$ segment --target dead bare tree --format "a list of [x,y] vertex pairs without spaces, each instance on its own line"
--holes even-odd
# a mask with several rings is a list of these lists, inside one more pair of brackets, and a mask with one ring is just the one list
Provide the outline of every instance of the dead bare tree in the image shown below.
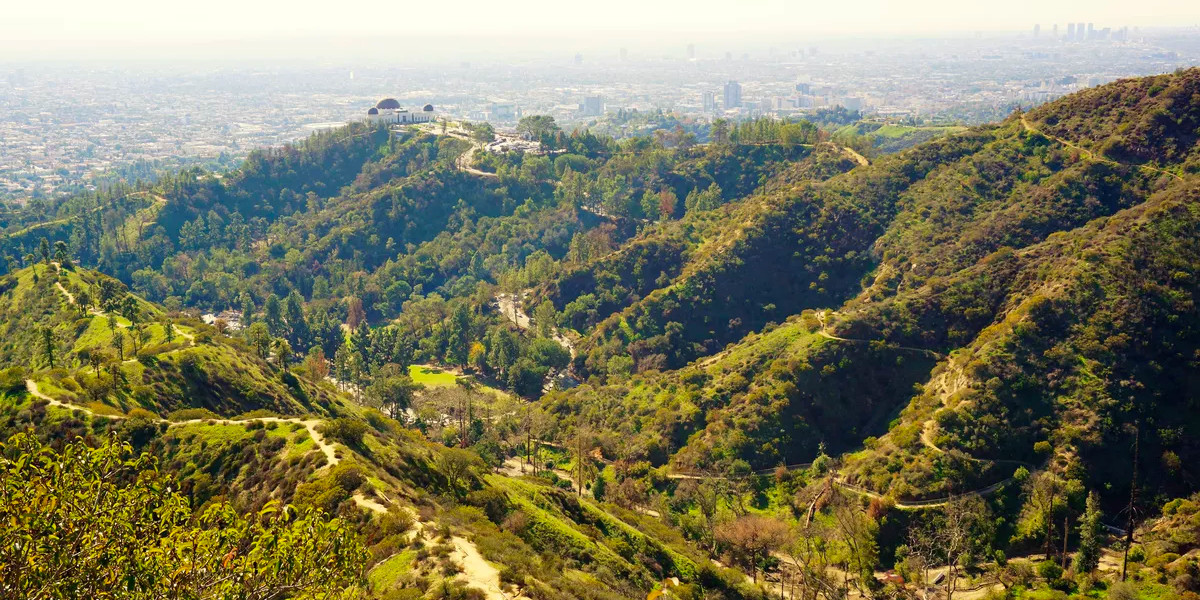
[[946,600],[952,600],[963,571],[976,561],[988,546],[991,525],[990,510],[979,495],[951,497],[945,506],[942,515],[910,530],[909,535],[909,549],[912,556],[916,557],[918,567],[921,572],[921,585],[928,585],[931,571],[945,569],[945,574],[940,583]]

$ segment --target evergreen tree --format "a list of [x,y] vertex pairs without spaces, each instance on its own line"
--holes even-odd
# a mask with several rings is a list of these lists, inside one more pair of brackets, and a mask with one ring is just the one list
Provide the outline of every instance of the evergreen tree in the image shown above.
[[294,346],[302,348],[309,346],[311,339],[310,330],[303,311],[303,301],[298,292],[292,291],[288,296],[285,302],[284,315],[289,334],[289,339]]
[[455,309],[448,324],[446,356],[447,362],[454,365],[465,366],[468,362],[471,337],[471,317],[466,303],[460,303]]
[[247,337],[251,347],[253,347],[261,359],[266,360],[269,356],[271,340],[269,331],[265,323],[259,322],[251,325],[247,332]]
[[1100,509],[1098,495],[1094,492],[1090,492],[1087,498],[1085,511],[1080,520],[1080,539],[1078,551],[1074,559],[1074,569],[1076,573],[1089,573],[1095,570],[1099,565],[1101,538],[1100,521],[1102,514]]
[[340,386],[345,386],[349,381],[351,377],[351,356],[353,352],[347,343],[338,346],[334,355],[333,366],[334,376],[337,380]]
[[281,304],[278,298],[275,294],[271,294],[266,301],[264,320],[270,335],[275,336],[281,336],[285,334],[285,326]]
[[598,474],[592,482],[591,491],[593,498],[597,501],[603,501],[606,493],[606,479],[602,474]]
[[131,295],[127,295],[121,300],[120,307],[120,314],[135,324],[141,320],[141,309],[135,297]]
[[60,240],[54,243],[56,260],[63,268],[70,269],[74,266],[73,265],[69,256],[67,245],[64,241]]
[[76,305],[81,314],[86,314],[91,305],[92,301],[91,297],[87,290],[81,290],[76,295]]
[[293,352],[291,344],[285,339],[279,338],[274,341],[274,347],[278,364],[281,369],[287,369]]
[[520,356],[520,350],[516,335],[506,327],[501,327],[494,330],[490,337],[487,363],[489,367],[495,370],[503,377]]
[[243,291],[240,295],[241,315],[241,327],[244,329],[248,329],[252,323],[255,306],[252,298],[247,292]]
[[375,363],[375,356],[371,336],[371,329],[365,320],[359,322],[358,327],[352,333],[350,341],[357,359],[356,364],[361,368],[366,368]]
[[113,342],[114,347],[118,352],[119,360],[123,362],[125,359],[125,339],[124,341],[125,336],[123,331],[118,329],[114,331]]
[[539,337],[550,337],[554,335],[557,317],[557,313],[552,303],[548,300],[545,300],[534,309],[533,320],[535,326]]
[[640,201],[642,214],[644,218],[652,221],[656,221],[660,219],[662,215],[660,210],[659,195],[648,189],[644,193]]
[[55,345],[52,330],[48,327],[41,327],[41,336],[44,358],[50,369],[55,369]]

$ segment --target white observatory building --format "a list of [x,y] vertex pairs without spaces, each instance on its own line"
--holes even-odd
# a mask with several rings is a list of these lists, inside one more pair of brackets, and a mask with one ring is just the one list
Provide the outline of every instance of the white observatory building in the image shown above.
[[435,111],[432,104],[427,104],[419,111],[410,111],[402,107],[398,101],[392,98],[387,98],[380,101],[367,111],[367,120],[374,122],[383,122],[391,124],[410,124],[431,122],[435,120]]

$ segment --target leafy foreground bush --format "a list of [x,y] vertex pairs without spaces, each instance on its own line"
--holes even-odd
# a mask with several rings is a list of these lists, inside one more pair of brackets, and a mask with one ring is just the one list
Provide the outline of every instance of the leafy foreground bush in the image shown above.
[[270,503],[256,515],[240,515],[228,504],[216,504],[195,517],[173,480],[157,471],[156,461],[146,454],[134,457],[129,445],[110,440],[97,449],[76,440],[57,452],[28,435],[19,433],[0,445],[0,593],[0,598],[113,598],[264,599],[285,597],[340,598],[355,595],[368,554],[355,533],[339,519],[326,520],[321,512],[298,513],[294,508]]

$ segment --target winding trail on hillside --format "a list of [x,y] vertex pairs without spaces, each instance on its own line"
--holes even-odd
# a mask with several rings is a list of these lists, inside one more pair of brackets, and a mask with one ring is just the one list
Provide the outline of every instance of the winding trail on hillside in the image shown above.
[[[941,374],[935,377],[934,381],[941,382],[936,393],[941,405],[923,424],[919,439],[922,444],[937,453],[945,452],[932,440],[936,429],[936,414],[947,407],[951,396],[959,391],[963,386],[956,380],[951,383],[947,381],[953,369],[949,368]],[[821,311],[816,314],[821,328],[818,335],[828,339],[854,343],[870,343],[870,340],[859,340],[840,337],[828,332],[827,327],[827,311]],[[939,360],[948,358],[947,356],[930,350],[912,347],[897,346],[894,348],[928,354]]]
[[448,128],[443,132],[437,131],[438,127],[434,125],[429,127],[417,127],[418,130],[428,134],[450,137],[468,142],[471,147],[455,159],[455,166],[463,172],[488,179],[500,179],[497,173],[483,171],[473,166],[475,155],[486,146],[483,143],[475,139],[466,131],[457,126]]
[[[950,399],[968,385],[960,369],[949,359],[945,369],[930,382],[934,384],[934,394],[941,405],[922,424],[919,440],[922,445],[936,453],[946,453],[935,443],[934,438],[937,428],[936,415],[949,407]],[[949,496],[925,500],[896,501],[896,508],[918,509],[943,506],[952,498]],[[993,484],[974,490],[967,491],[957,495],[976,494],[986,496],[995,492],[1014,480],[1015,476],[1010,476]],[[873,498],[883,498],[884,496],[835,477],[834,481],[838,486],[855,493]],[[821,311],[816,314],[822,328],[818,333],[826,338],[848,342],[869,343],[869,340],[857,340],[842,338],[827,332],[826,311]],[[1009,464],[1031,468],[1036,466],[1020,460],[991,460],[962,455],[966,459],[974,462],[988,464]],[[940,360],[950,358],[934,351],[910,347],[897,347],[901,349],[926,353]]]
[[55,285],[60,292],[65,296],[70,304],[75,305],[77,304],[75,296],[69,291],[64,287],[60,281],[56,281]]
[[[892,499],[896,508],[909,510],[940,507],[945,505],[954,497],[977,494],[983,496],[993,494],[1015,479],[1011,476],[997,482],[977,489],[965,491],[957,494],[927,499],[913,500]],[[745,475],[726,475],[683,473],[671,473],[666,475],[667,479],[684,480],[735,480],[749,477],[766,475],[773,472],[780,467],[775,467],[751,472]],[[887,496],[851,483],[835,473],[831,477],[831,482],[838,487],[854,494],[874,499],[885,499]],[[812,463],[801,463],[782,467],[788,470],[806,469],[812,466]]]
[[842,152],[849,158],[857,163],[861,166],[869,166],[870,163],[868,159],[848,146],[839,146]]
[[[483,592],[488,600],[522,600],[525,596],[507,594],[502,586],[499,570],[484,559],[472,542],[460,536],[452,536],[451,542],[455,549],[452,556],[463,567],[461,578],[470,586]],[[317,470],[329,469],[341,462],[334,446],[327,441],[317,429],[324,422],[319,419],[306,419],[279,417],[258,417],[247,419],[192,419],[181,421],[171,421],[159,418],[152,421],[172,427],[200,424],[231,425],[243,425],[254,422],[267,423],[296,424],[303,426],[316,446],[324,455],[326,464]],[[128,419],[127,415],[114,415],[99,413],[90,408],[62,402],[42,392],[34,380],[26,379],[26,388],[31,396],[44,400],[52,406],[74,411],[78,410],[97,418],[120,420]],[[376,513],[388,513],[388,507],[373,498],[369,498],[361,492],[355,492],[352,496],[352,501],[361,508]],[[425,524],[417,519],[417,535],[423,535]]]
[[[100,212],[109,207],[107,204],[102,206],[97,206],[77,214],[46,221],[31,224],[19,230],[8,233],[0,233],[0,239],[9,238],[26,234],[41,228],[68,223],[74,219],[93,213]],[[143,191],[132,192],[114,200],[114,202],[133,196],[138,196],[149,195],[154,199],[157,204],[166,205],[167,199],[153,192]]]
[[670,473],[665,476],[669,479],[684,480],[710,480],[714,479],[729,480],[735,480],[758,476],[767,475],[774,473],[781,468],[788,471],[808,469],[812,466],[813,462],[805,462],[766,468],[752,471],[742,475],[723,475],[700,473],[679,473],[681,472]]
[[[992,484],[977,489],[964,491],[957,494],[921,500],[894,500],[894,506],[899,509],[906,510],[911,510],[942,507],[949,503],[953,498],[972,495],[987,496],[993,494],[1016,479],[1011,476]],[[851,483],[836,475],[832,478],[834,484],[843,489],[855,494],[873,499],[884,499],[888,497]]]
[[[873,340],[846,338],[829,333],[827,328],[826,315],[829,311],[820,311],[815,314],[820,324],[820,329],[817,334],[827,339],[851,343],[866,344],[876,343],[877,342],[887,344],[880,340]],[[888,344],[887,348],[925,354],[940,360],[946,358],[946,355],[940,353],[929,349],[915,347],[895,345]]]
[[[229,425],[243,425],[256,422],[265,423],[297,424],[304,427],[316,446],[325,456],[326,464],[323,468],[333,467],[340,462],[334,446],[326,441],[316,428],[324,423],[319,419],[305,419],[281,417],[256,417],[245,419],[200,418],[180,421],[172,421],[160,418],[151,419],[157,423],[163,423],[170,427],[200,424]],[[26,389],[31,396],[47,401],[50,405],[74,411],[81,411],[93,417],[117,420],[128,419],[127,415],[117,415],[97,412],[89,407],[65,403],[50,396],[41,391],[36,381],[29,379],[25,379]]]
[[360,492],[355,492],[352,497],[353,502],[359,507],[376,513],[384,513],[388,512],[388,508],[384,505],[373,499],[367,497]]
[[1026,113],[1022,113],[1019,117],[1021,123],[1026,132],[1036,133],[1077,151],[1088,160],[1112,165],[1132,167],[1172,177],[1178,181],[1183,181],[1183,177],[1176,173],[1164,169],[1143,164],[1129,163],[1103,157],[1090,150],[1064,138],[1047,133],[1036,128],[1028,121]]
[[939,413],[949,408],[951,398],[967,386],[965,379],[950,359],[947,363],[946,369],[931,380],[934,395],[938,399],[939,405],[922,425],[919,441],[926,447],[937,453],[944,453],[943,449],[936,445],[934,438],[937,428],[936,418]]
[[40,391],[37,383],[31,379],[26,379],[25,382],[28,393],[32,396],[46,401],[52,406],[58,407],[70,410],[80,410],[92,416],[117,420],[122,420],[128,418],[124,415],[113,415],[98,413],[88,408],[70,404],[64,403]]
[[474,167],[473,164],[475,154],[484,146],[472,141],[472,147],[465,152],[456,159],[456,164],[460,170],[470,174],[488,179],[499,179],[498,174],[484,171]]
[[[487,600],[529,600],[526,596],[519,594],[515,595],[507,593],[501,581],[499,569],[483,558],[475,544],[464,537],[453,535],[448,538],[453,549],[449,557],[461,566],[462,570],[457,577],[470,587],[481,591]],[[410,506],[398,506],[399,510],[409,514],[414,525],[410,542],[420,540],[427,545],[433,545],[436,537],[431,533],[434,524],[423,520],[417,511]],[[376,502],[364,499],[361,502],[357,494],[354,499],[359,506],[377,512],[386,512],[387,508]],[[389,559],[384,559],[375,564],[374,569]]]
[[[966,385],[960,370],[951,365],[933,379],[936,384],[935,394],[942,405],[922,425],[920,440],[922,444],[937,453],[945,453],[933,440],[936,429],[936,414],[948,406],[950,398]],[[928,499],[912,500],[891,499],[896,508],[910,510],[941,507],[957,496],[968,495],[986,496],[996,492],[1015,480],[1015,476],[1010,476],[996,482],[973,490],[967,490],[957,494]],[[888,497],[850,482],[835,473],[830,479],[833,484],[851,493],[874,499],[883,499]],[[735,479],[768,473],[775,469],[766,469],[739,476],[678,473],[669,474],[667,478],[700,480],[711,479]],[[844,338],[828,332],[828,311],[817,311],[816,316],[820,325],[819,335],[827,339],[851,343],[871,343],[874,341]],[[1009,464],[1034,468],[1032,464],[1015,460],[987,460],[963,455],[967,459],[978,463],[995,464]],[[925,354],[940,360],[947,359],[946,355],[927,349],[902,346],[889,346],[892,348]],[[788,469],[811,467],[811,463],[785,466]]]
[[[475,155],[486,148],[486,144],[477,140],[467,131],[459,127],[451,127],[443,131],[438,131],[436,126],[416,128],[424,133],[449,137],[462,140],[472,144],[468,150],[455,159],[455,165],[460,171],[487,179],[497,180],[500,176],[496,173],[484,171],[473,166]],[[860,166],[869,166],[871,161],[851,147],[831,144],[836,148],[846,157]],[[760,146],[781,145],[778,141],[734,144],[738,146]],[[610,218],[601,209],[590,207],[580,207],[605,218]],[[814,144],[797,144],[804,147],[815,148]],[[709,142],[695,145],[701,147],[712,144]],[[633,154],[630,152],[618,152],[613,154]],[[647,222],[644,218],[638,221]]]
[[[195,346],[195,335],[185,331],[172,322],[167,322],[165,326],[169,326],[174,333],[187,341],[184,347],[191,347]],[[72,306],[78,306],[76,296],[67,289],[60,281],[56,281],[55,286],[64,296]],[[91,315],[107,318],[111,315],[97,307],[90,307],[87,312]],[[128,329],[130,325],[117,321],[116,326],[120,328]],[[124,363],[130,363],[138,361],[137,356],[121,361]],[[165,203],[166,199],[159,196],[154,196],[158,199]],[[58,263],[54,263],[58,269],[62,267]],[[167,354],[180,350],[177,349],[163,354]]]
[[472,542],[460,536],[452,536],[451,540],[454,550],[450,556],[463,567],[461,576],[469,585],[483,592],[488,600],[509,600],[513,597],[505,593],[501,583],[499,570],[490,563],[486,561]]

